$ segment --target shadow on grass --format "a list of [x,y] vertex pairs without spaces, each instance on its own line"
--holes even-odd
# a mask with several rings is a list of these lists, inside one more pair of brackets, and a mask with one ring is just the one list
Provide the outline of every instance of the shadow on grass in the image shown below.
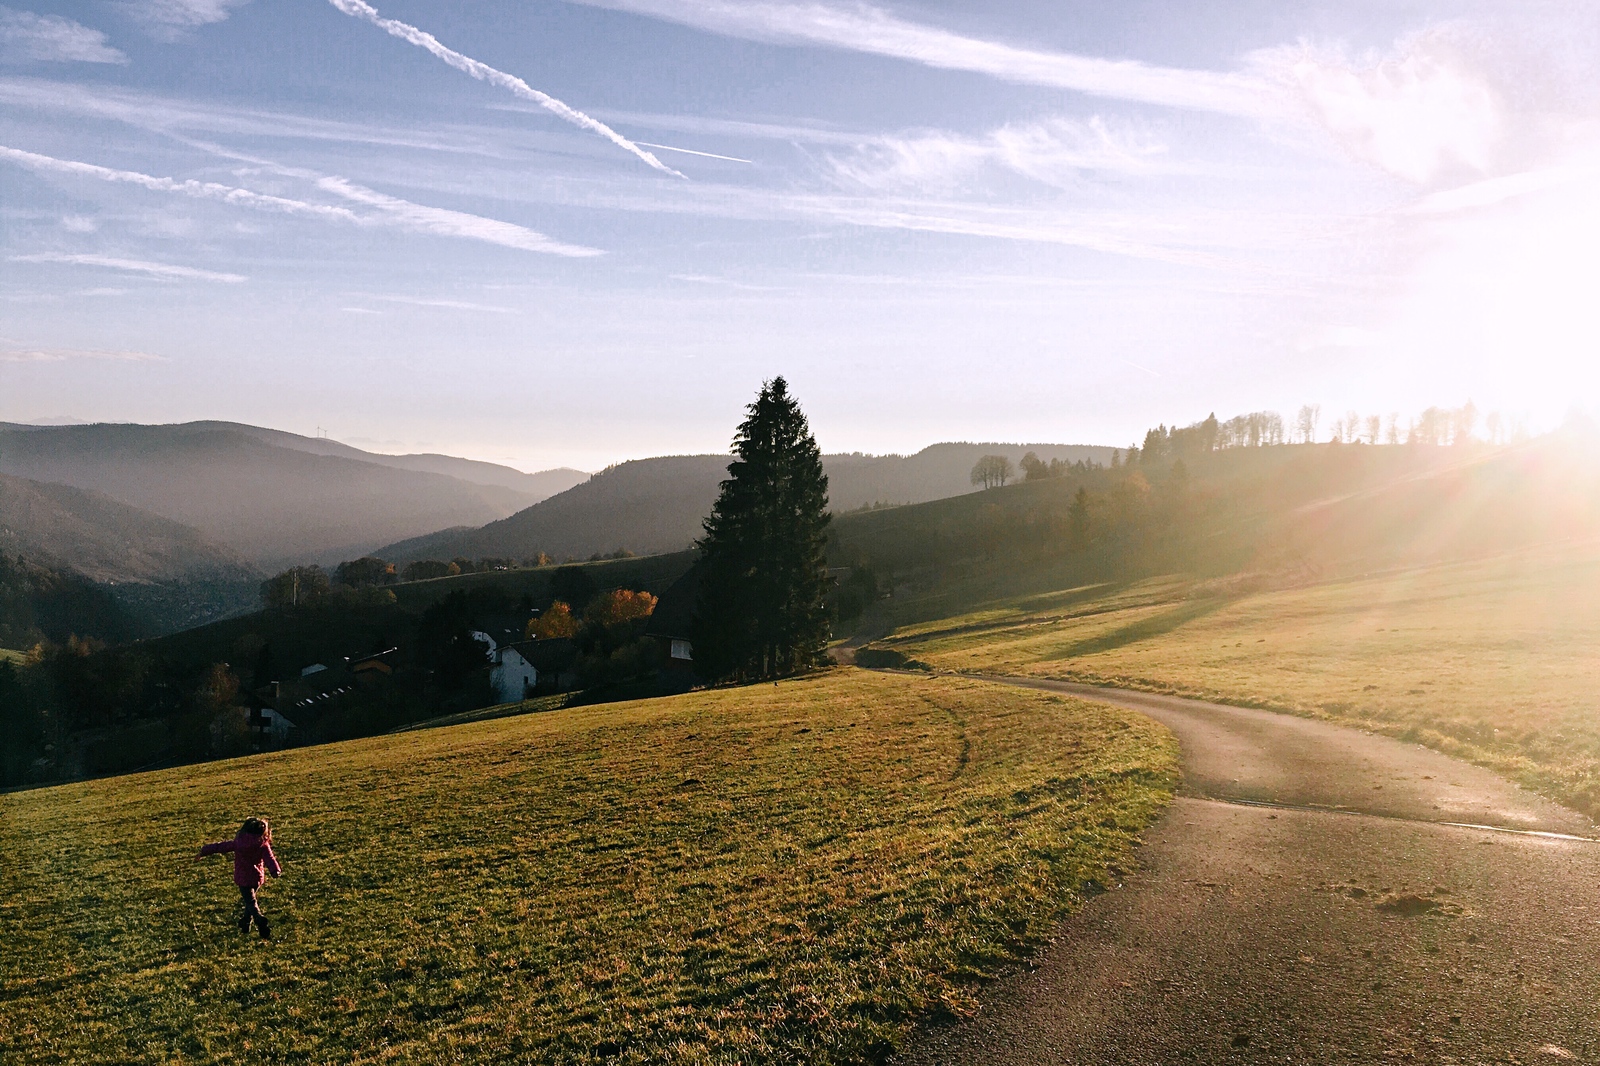
[[1234,597],[1217,596],[1188,601],[1168,611],[1148,617],[1095,637],[1074,643],[1061,651],[1059,658],[1072,658],[1112,650],[1169,633],[1192,621],[1206,616],[1234,602]]
[[[1101,582],[1064,592],[1051,592],[1035,594],[1020,602],[995,600],[971,606],[966,613],[973,613],[1002,606],[1011,607],[1016,613],[997,619],[920,631],[904,637],[890,637],[884,644],[915,644],[955,636],[971,635],[1016,628],[1027,616],[1049,609],[1064,609],[1098,599],[1111,599],[1135,583],[1129,582]],[[1108,604],[1101,608],[1080,613],[1070,617],[1085,617],[1126,609],[1127,604]],[[914,619],[897,619],[894,624],[898,627],[917,624]]]

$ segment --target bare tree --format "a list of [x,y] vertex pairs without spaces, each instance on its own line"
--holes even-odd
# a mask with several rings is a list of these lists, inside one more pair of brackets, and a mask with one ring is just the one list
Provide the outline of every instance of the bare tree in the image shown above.
[[1010,459],[1004,456],[991,454],[980,457],[971,472],[970,480],[973,485],[980,485],[986,489],[1003,486],[1015,476],[1015,468]]
[[1382,418],[1376,414],[1365,418],[1365,437],[1368,444],[1376,445],[1380,437],[1382,425]]
[[1397,412],[1391,412],[1387,419],[1387,426],[1385,438],[1386,442],[1391,445],[1398,445],[1400,441],[1399,416]]
[[1459,444],[1465,443],[1471,439],[1476,428],[1479,413],[1474,403],[1469,399],[1462,407],[1455,412],[1452,439],[1452,443]]
[[1299,410],[1296,422],[1296,427],[1299,438],[1302,443],[1310,443],[1314,442],[1318,425],[1320,421],[1320,405],[1304,405]]

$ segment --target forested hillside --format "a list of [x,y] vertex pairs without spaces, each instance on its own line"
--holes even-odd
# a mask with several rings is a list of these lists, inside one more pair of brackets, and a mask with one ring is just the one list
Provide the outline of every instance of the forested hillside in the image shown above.
[[188,579],[249,580],[259,575],[241,556],[204,538],[197,530],[119,502],[101,493],[0,474],[0,551],[56,567],[68,567],[95,581],[115,583],[180,581]]
[[1600,534],[1600,454],[1589,436],[1562,434],[1500,449],[1472,441],[1457,445],[1288,444],[1219,448],[1203,446],[1179,430],[1168,443],[1131,452],[1131,460],[926,504],[843,516],[834,522],[833,561],[872,570],[880,580],[967,596],[1010,588],[1177,573],[1216,576],[1250,573],[1323,575],[1475,556],[1536,543],[1553,543]]
[[[643,553],[678,551],[688,547],[698,536],[730,461],[726,454],[660,457],[618,464],[575,487],[508,518],[471,530],[452,529],[382,547],[377,554],[401,562],[431,558],[502,556],[520,558],[544,552],[556,558],[581,557],[621,550]],[[950,443],[934,445],[910,456],[824,455],[832,511],[839,513],[880,504],[891,505],[938,499],[972,492],[972,466],[983,454],[1001,454],[1018,463],[1030,451],[1045,460],[1108,462],[1113,449],[1091,446],[1034,444]]]
[[[110,590],[65,569],[49,567],[0,553],[0,649],[27,649],[43,641],[65,644],[77,638],[103,642],[125,641],[144,635],[145,628],[137,617],[119,602]],[[0,746],[15,742],[18,738],[0,734]]]

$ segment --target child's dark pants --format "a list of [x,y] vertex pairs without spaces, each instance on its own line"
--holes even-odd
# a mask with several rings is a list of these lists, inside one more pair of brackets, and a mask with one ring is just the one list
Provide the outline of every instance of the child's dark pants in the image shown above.
[[239,923],[241,932],[247,931],[252,919],[263,937],[269,935],[269,922],[259,908],[254,887],[238,886],[241,895],[242,913]]

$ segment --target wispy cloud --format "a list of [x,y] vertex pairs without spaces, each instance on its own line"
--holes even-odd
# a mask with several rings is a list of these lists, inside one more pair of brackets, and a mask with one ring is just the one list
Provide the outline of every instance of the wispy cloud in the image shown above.
[[99,267],[146,274],[159,277],[231,283],[241,283],[248,280],[245,276],[176,265],[90,254],[36,253],[8,257],[10,262],[31,263],[59,263]]
[[1590,162],[1583,165],[1561,165],[1497,177],[1430,194],[1408,208],[1406,213],[1421,215],[1442,215],[1491,207],[1516,199],[1583,182],[1593,183],[1600,182],[1600,165]]
[[761,292],[780,292],[785,290],[778,287],[751,284],[711,275],[676,273],[668,276],[672,280],[694,284],[716,286],[740,291]]
[[256,192],[223,184],[154,176],[133,171],[115,169],[78,161],[61,159],[0,145],[0,158],[37,171],[65,174],[91,178],[112,183],[132,185],[146,189],[293,215],[306,215],[359,224],[363,219],[347,208],[310,203]]
[[250,0],[123,0],[123,5],[135,20],[143,24],[151,35],[164,40],[173,40],[198,27],[227,20],[233,10],[246,4]]
[[145,363],[167,361],[164,357],[140,351],[54,347],[33,347],[0,342],[0,362],[13,363],[49,363],[82,360]]
[[999,171],[1049,186],[1064,187],[1078,183],[1086,172],[1148,173],[1154,171],[1166,148],[1137,132],[1114,129],[1098,115],[1085,122],[1061,118],[1038,122],[1009,124],[986,135],[975,137],[939,131],[875,138],[850,153],[831,154],[828,158],[837,175],[851,185],[886,191],[950,189],[989,171]]
[[983,73],[1006,81],[1073,90],[1093,95],[1181,108],[1255,117],[1281,114],[1282,104],[1272,84],[1249,75],[1161,67],[1130,60],[1115,60],[1033,49],[972,37],[910,21],[869,5],[845,8],[816,3],[785,3],[768,0],[577,0],[583,3],[646,15],[729,36],[775,43],[817,45],[891,57],[936,68]]
[[462,212],[422,205],[375,191],[338,176],[322,176],[315,179],[318,188],[353,202],[377,209],[396,224],[411,231],[441,236],[470,239],[517,249],[573,257],[587,257],[602,254],[598,249],[556,242],[542,234],[515,224]]
[[516,309],[502,306],[482,304],[466,301],[386,295],[378,295],[370,298],[384,302],[419,307],[501,314],[520,314]]
[[126,55],[108,44],[104,33],[60,16],[45,16],[0,6],[0,62],[81,62],[105,64],[122,64],[128,61]]
[[879,199],[832,196],[792,196],[782,202],[789,212],[817,221],[879,229],[889,229],[1079,247],[1104,253],[1175,264],[1213,268],[1230,264],[1227,259],[1201,247],[1207,239],[1199,233],[1187,232],[1154,218],[1122,217],[1106,213],[1038,210],[918,199]]
[[1502,134],[1505,114],[1497,95],[1438,31],[1400,42],[1389,56],[1353,59],[1340,51],[1304,44],[1259,52],[1253,57],[1258,69],[1297,88],[1315,119],[1354,156],[1407,180],[1424,185],[1452,166],[1483,172],[1489,168],[1493,151]]
[[77,161],[63,160],[0,145],[0,158],[38,171],[73,175],[283,214],[312,217],[365,226],[391,226],[413,232],[477,240],[521,250],[572,257],[583,257],[603,254],[597,249],[561,243],[537,232],[515,224],[445,209],[428,207],[370,190],[339,177],[279,169],[313,178],[322,190],[374,209],[374,214],[361,214],[346,207],[298,200],[216,183],[153,176],[134,171],[119,170]]
[[633,154],[654,168],[678,177],[682,174],[661,162],[658,158],[603,123],[555,98],[530,86],[523,80],[446,47],[432,35],[406,23],[382,17],[375,8],[361,0],[328,0],[336,9],[352,17],[366,20],[398,38],[426,50],[449,65],[479,80],[498,86],[535,103],[566,121],[600,135]]

